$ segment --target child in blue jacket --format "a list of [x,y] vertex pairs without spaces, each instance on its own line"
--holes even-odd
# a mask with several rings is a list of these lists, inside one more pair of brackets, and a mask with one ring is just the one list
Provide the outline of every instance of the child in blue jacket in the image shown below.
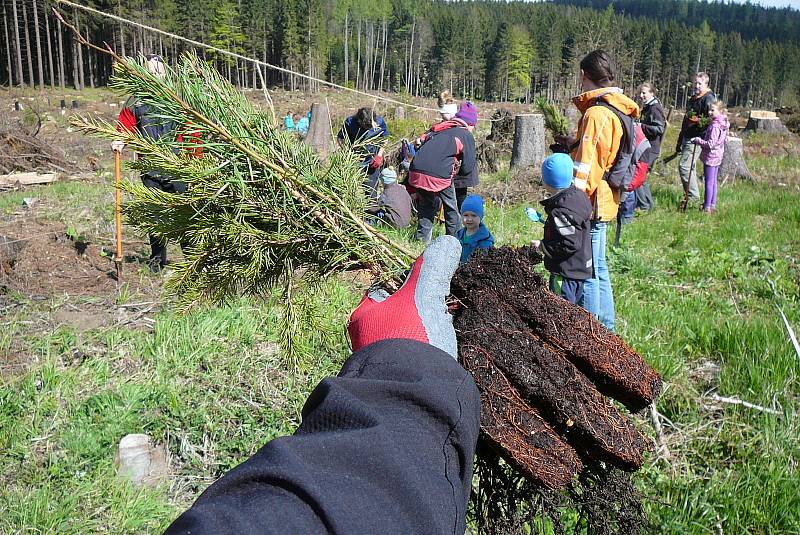
[[462,244],[462,251],[460,261],[462,266],[468,259],[474,250],[478,248],[488,249],[494,246],[494,238],[488,229],[482,222],[484,214],[484,204],[482,199],[477,193],[466,197],[463,201],[461,209],[462,221],[463,227],[457,231],[456,236]]

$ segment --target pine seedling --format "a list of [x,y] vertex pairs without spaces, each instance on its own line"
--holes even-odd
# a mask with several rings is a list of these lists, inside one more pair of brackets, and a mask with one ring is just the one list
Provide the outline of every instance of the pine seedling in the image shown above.
[[549,102],[543,98],[539,98],[534,101],[537,108],[544,116],[545,126],[554,136],[566,136],[569,132],[570,125],[568,119],[564,116],[556,105]]
[[[203,303],[222,303],[240,295],[264,295],[272,289],[312,285],[333,273],[368,268],[377,281],[395,282],[417,253],[389,238],[363,220],[367,200],[362,189],[363,173],[354,154],[345,148],[332,152],[323,163],[308,145],[278,128],[271,116],[258,110],[213,68],[190,52],[161,79],[149,73],[141,61],[125,57],[116,62],[110,88],[149,106],[154,116],[177,125],[176,131],[185,141],[173,139],[152,141],[135,132],[117,132],[116,125],[94,117],[77,117],[72,124],[89,134],[110,139],[122,139],[139,157],[130,167],[141,171],[152,170],[188,185],[188,192],[176,196],[129,180],[123,185],[130,198],[122,209],[128,223],[148,234],[183,245],[185,260],[177,263],[165,286],[182,311]],[[291,307],[291,292],[285,291],[285,302]],[[202,158],[194,155],[197,148],[202,146]],[[287,320],[299,316],[286,313]]]

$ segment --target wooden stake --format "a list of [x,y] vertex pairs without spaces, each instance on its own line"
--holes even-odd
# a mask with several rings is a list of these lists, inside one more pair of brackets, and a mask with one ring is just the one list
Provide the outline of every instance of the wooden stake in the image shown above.
[[121,192],[120,188],[121,178],[121,152],[115,149],[115,205],[116,239],[116,254],[114,260],[116,268],[116,273],[117,283],[121,282],[122,266],[122,244],[121,205]]

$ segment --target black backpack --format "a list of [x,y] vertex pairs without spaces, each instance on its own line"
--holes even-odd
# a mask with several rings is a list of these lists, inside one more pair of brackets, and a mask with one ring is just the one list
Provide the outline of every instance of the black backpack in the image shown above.
[[632,118],[619,110],[604,100],[597,98],[592,106],[602,106],[612,111],[620,120],[623,127],[623,134],[618,152],[613,167],[603,174],[603,179],[607,181],[610,187],[615,190],[627,191],[632,181],[638,161],[650,145],[639,124]]

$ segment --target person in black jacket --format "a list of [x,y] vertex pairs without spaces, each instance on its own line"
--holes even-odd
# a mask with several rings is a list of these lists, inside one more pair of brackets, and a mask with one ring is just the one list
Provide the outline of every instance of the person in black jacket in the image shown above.
[[[126,130],[132,132],[137,131],[147,139],[155,140],[162,139],[175,140],[177,136],[177,125],[172,121],[164,120],[147,104],[130,98],[119,114],[117,130],[121,132]],[[172,193],[184,193],[187,189],[186,184],[154,171],[144,171],[141,176],[142,181],[145,187]],[[149,239],[151,248],[150,267],[154,272],[160,271],[168,263],[167,256],[167,243],[151,235]],[[149,72],[162,79],[166,74],[166,70],[162,57],[149,53],[145,58]],[[126,143],[121,140],[114,140],[111,145],[114,151],[122,153]]]
[[591,220],[592,206],[585,192],[576,188],[573,182],[573,161],[567,154],[557,153],[545,159],[542,165],[542,176],[545,187],[551,196],[541,202],[548,216],[545,222],[543,239],[533,241],[533,246],[543,254],[545,267],[551,273],[549,282],[551,291],[562,296],[573,304],[579,303],[583,294],[583,282],[592,276]]
[[[640,119],[643,132],[650,142],[650,147],[642,159],[647,163],[649,171],[659,156],[661,143],[666,130],[666,121],[663,107],[655,95],[656,91],[651,82],[644,82],[640,88],[639,97],[642,103],[642,110],[640,114]],[[641,187],[635,189],[635,208],[649,211],[653,209],[655,204],[649,185],[645,180]]]
[[452,276],[458,265],[461,249],[457,238],[444,236],[432,242],[414,264],[406,283],[391,297],[382,290],[369,292],[351,316],[348,328],[354,353],[344,364],[338,376],[323,380],[310,395],[302,411],[303,421],[293,436],[272,439],[253,456],[212,484],[167,530],[168,535],[310,534],[325,533],[354,534],[465,533],[465,514],[472,481],[472,463],[479,430],[480,396],[471,375],[458,364],[456,336],[445,302]]
[[364,188],[367,195],[373,202],[378,196],[377,187],[383,165],[383,147],[390,134],[384,118],[376,114],[373,108],[362,107],[358,109],[355,115],[346,118],[337,136],[337,140],[340,145],[347,142],[362,159],[361,166],[365,174]]
[[421,145],[417,149],[409,169],[408,183],[418,192],[418,226],[416,234],[417,239],[427,243],[431,240],[436,209],[436,197],[440,199],[444,207],[446,235],[455,236],[461,225],[460,215],[454,180],[466,191],[467,186],[478,184],[478,174],[475,143],[472,133],[477,122],[477,110],[470,101],[462,104],[454,119],[436,124],[420,138]]
[[716,99],[715,94],[708,88],[709,76],[704,72],[698,72],[694,79],[694,93],[690,100],[683,120],[676,147],[676,151],[681,153],[679,164],[679,172],[687,202],[696,201],[700,199],[696,173],[696,162],[700,155],[700,151],[691,143],[691,139],[698,137],[702,138],[709,123],[711,106]]

